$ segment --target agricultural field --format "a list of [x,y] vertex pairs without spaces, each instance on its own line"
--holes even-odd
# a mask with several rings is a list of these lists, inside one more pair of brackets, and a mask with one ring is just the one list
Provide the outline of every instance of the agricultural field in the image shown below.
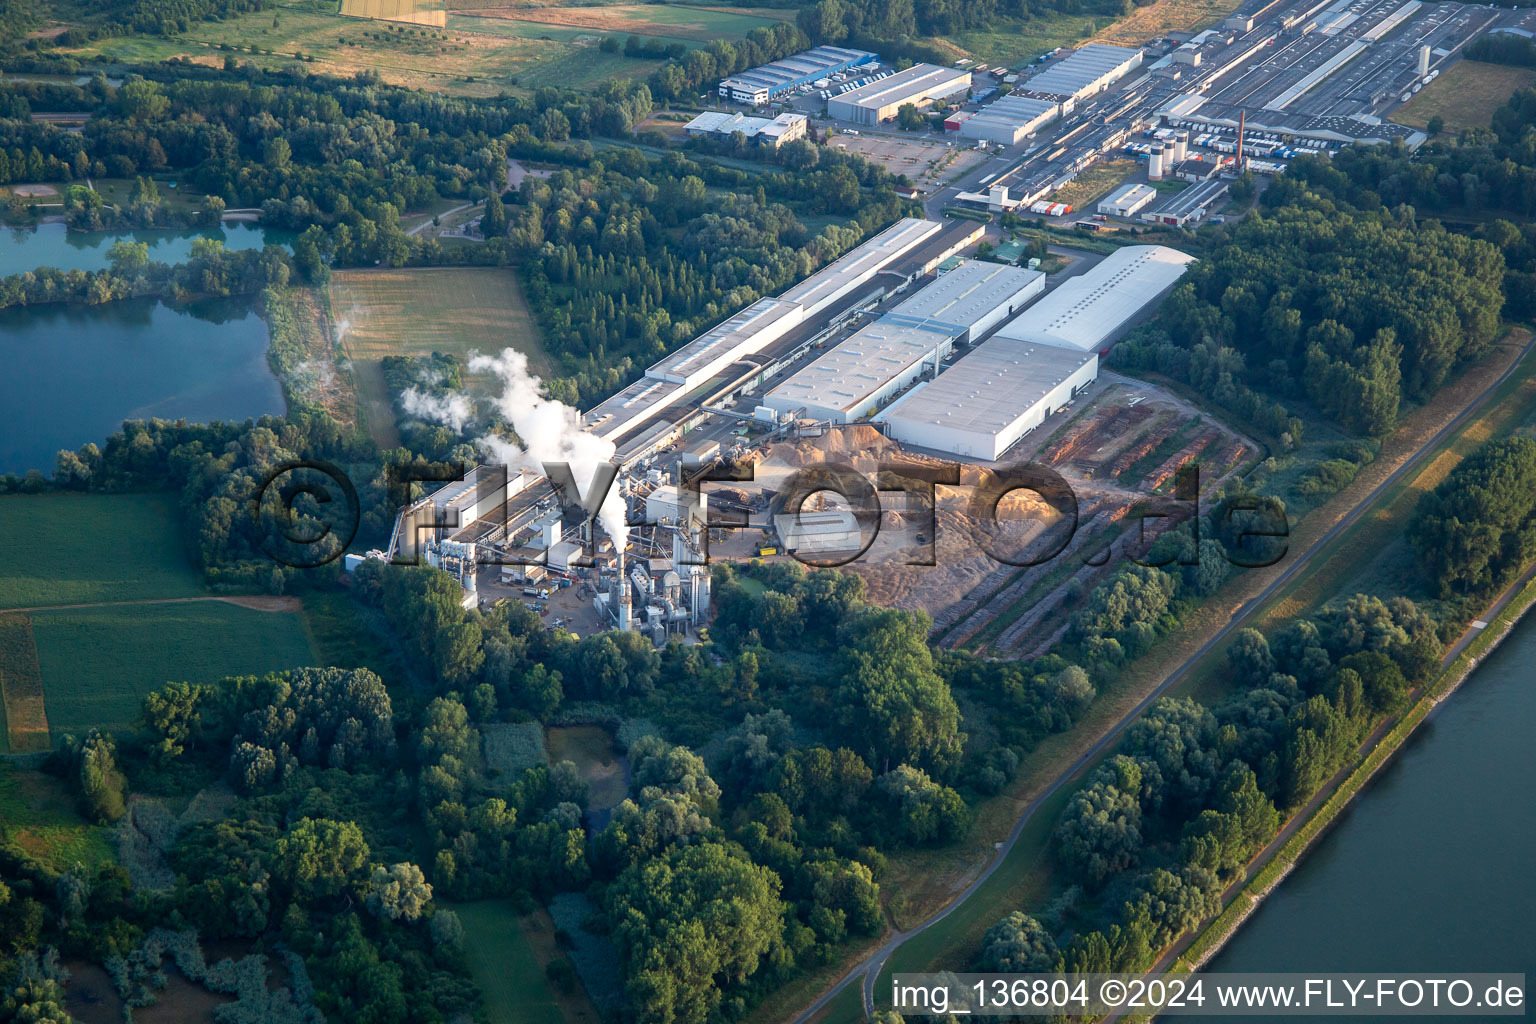
[[446,28],[446,7],[443,0],[341,0],[340,13],[345,16],[382,20]]
[[1446,131],[1455,132],[1465,128],[1488,128],[1492,111],[1507,101],[1515,91],[1536,84],[1536,69],[1524,68],[1463,60],[1454,64],[1392,115],[1390,120],[1423,130],[1436,115],[1443,119]]
[[[450,0],[454,13],[499,18],[537,25],[610,34],[633,34],[686,42],[705,43],[715,39],[741,39],[754,28],[773,25],[779,18],[736,10],[717,9],[671,4],[615,4],[577,7],[497,4],[479,0]],[[378,3],[383,0],[351,0]]]
[[201,581],[175,525],[180,521],[176,497],[169,494],[84,495],[63,494],[0,496],[0,595],[0,610],[69,604],[194,596],[202,593]]
[[[100,55],[127,62],[154,62],[182,56],[203,64],[220,65],[226,57],[268,68],[287,67],[299,59],[314,71],[348,77],[372,69],[387,83],[431,91],[490,97],[512,87],[514,78],[539,67],[566,63],[590,48],[561,42],[372,20],[288,6],[235,16],[224,21],[198,22],[177,37],[137,36],[104,38],[72,51],[81,56]],[[382,0],[359,0],[377,5]]]
[[600,1019],[572,976],[567,978],[569,989],[564,991],[548,978],[544,967],[553,962],[567,962],[555,941],[553,925],[546,914],[521,915],[504,899],[452,905],[465,930],[464,947],[472,977],[483,993],[486,1024],[544,1024],[560,1020],[568,1024],[595,1024]]
[[132,723],[139,712],[143,696],[170,681],[209,682],[231,675],[257,675],[311,664],[316,660],[299,615],[292,611],[269,611],[219,599],[193,601],[128,604],[33,613],[31,619],[43,684],[49,729],[54,737],[96,726],[121,727]]
[[[428,268],[401,270],[338,271],[331,276],[331,306],[343,348],[352,364],[364,417],[375,440],[386,443],[395,423],[392,401],[382,375],[381,360],[388,355],[425,356],[437,351],[467,359],[470,351],[495,352],[508,346],[528,354],[530,371],[547,378],[554,370],[522,295],[519,283],[513,271],[500,268]],[[471,377],[468,384],[487,386]]]

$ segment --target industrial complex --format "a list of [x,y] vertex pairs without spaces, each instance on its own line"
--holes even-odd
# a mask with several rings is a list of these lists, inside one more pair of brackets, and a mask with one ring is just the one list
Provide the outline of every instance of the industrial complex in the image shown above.
[[813,84],[858,67],[875,63],[878,59],[875,53],[832,46],[821,46],[724,79],[719,86],[719,95],[741,103],[761,105],[801,87]]
[[928,64],[917,65],[880,80],[831,97],[826,105],[830,116],[855,123],[873,125],[894,119],[902,106],[909,104],[921,108],[932,102],[968,92],[972,83],[971,72]]
[[748,139],[775,149],[784,144],[806,136],[808,119],[804,114],[784,113],[771,119],[748,116],[744,114],[707,111],[696,116],[684,126],[688,135],[727,139],[739,131]]

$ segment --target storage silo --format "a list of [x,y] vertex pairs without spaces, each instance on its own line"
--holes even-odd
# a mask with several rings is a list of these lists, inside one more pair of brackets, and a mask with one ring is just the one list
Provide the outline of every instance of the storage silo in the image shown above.
[[1165,167],[1165,149],[1161,145],[1152,149],[1149,157],[1148,174],[1149,180],[1160,180],[1164,177]]
[[1418,59],[1417,74],[1421,77],[1428,74],[1431,54],[1431,48],[1427,45],[1422,45],[1419,50],[1418,55]]

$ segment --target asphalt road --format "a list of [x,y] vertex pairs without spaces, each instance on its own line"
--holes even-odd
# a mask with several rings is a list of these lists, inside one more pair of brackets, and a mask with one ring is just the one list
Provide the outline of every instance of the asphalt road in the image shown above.
[[1153,690],[1025,808],[989,866],[951,902],[911,930],[896,933],[794,1019],[796,1024],[807,1022],[853,981],[862,977],[864,1011],[866,1018],[874,1013],[874,985],[887,960],[904,942],[936,925],[969,899],[1007,859],[1027,824],[1041,806],[1116,743],[1122,732],[1162,695],[1187,676],[1196,664],[1236,630],[1242,628],[1253,613],[1303,569],[1311,559],[1358,520],[1386,491],[1419,465],[1429,452],[1461,427],[1514,372],[1536,343],[1534,336],[1504,372],[1450,421],[1273,580],[1261,593],[1241,606],[1233,618]]

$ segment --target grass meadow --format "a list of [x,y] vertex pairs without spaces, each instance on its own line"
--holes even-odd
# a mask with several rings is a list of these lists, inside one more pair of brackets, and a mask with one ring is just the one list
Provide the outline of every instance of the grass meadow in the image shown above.
[[[528,354],[530,371],[547,378],[554,367],[544,347],[514,272],[504,268],[425,268],[401,270],[337,271],[331,278],[331,306],[336,323],[343,326],[342,346],[352,363],[364,414],[374,439],[384,445],[393,429],[394,411],[379,363],[386,355],[426,356],[438,351],[466,359],[471,351],[494,353],[508,346]],[[467,384],[489,388],[487,380],[470,377]]]
[[89,867],[115,860],[106,829],[86,822],[74,809],[75,801],[64,781],[38,771],[26,769],[8,761],[0,760],[0,822],[4,823],[9,841],[28,854],[58,871],[66,871],[78,862]]
[[465,929],[464,947],[471,974],[483,995],[486,1024],[544,1024],[561,1021],[571,1024],[597,1024],[599,1017],[577,984],[564,991],[546,975],[546,964],[564,956],[555,942],[552,924],[546,914],[520,915],[506,900],[487,900],[453,905]]
[[1425,128],[1434,116],[1442,117],[1447,132],[1456,132],[1464,128],[1488,128],[1492,111],[1508,101],[1513,93],[1536,82],[1536,69],[1499,65],[1463,59],[1447,69],[1434,81],[1426,86],[1405,105],[1390,116],[1392,121],[1418,128]]

